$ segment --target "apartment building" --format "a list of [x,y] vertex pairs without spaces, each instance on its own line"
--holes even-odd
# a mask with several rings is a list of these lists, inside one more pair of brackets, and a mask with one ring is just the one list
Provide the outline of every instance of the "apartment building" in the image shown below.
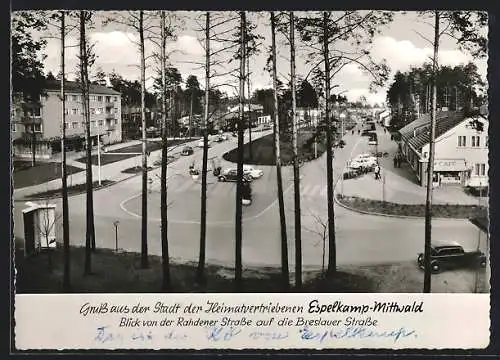
[[[13,153],[15,158],[31,158],[34,151],[36,158],[51,158],[53,154],[60,152],[61,120],[61,111],[62,104],[60,96],[60,81],[48,81],[45,90],[46,94],[40,97],[40,102],[23,102],[20,97],[13,96],[11,130],[13,142]],[[93,145],[97,145],[98,133],[102,144],[110,144],[122,141],[121,106],[121,94],[115,90],[99,85],[92,84],[89,91],[90,125],[91,137]],[[68,150],[82,150],[85,142],[85,123],[83,113],[82,97],[79,83],[68,80],[65,84],[65,117],[67,142]]]
[[[487,187],[489,182],[488,173],[488,120],[485,114],[472,117],[465,116],[460,112],[443,112],[437,114],[436,121],[435,154],[433,180],[434,186],[442,186],[450,184],[456,184],[474,187]],[[429,144],[430,118],[427,113],[401,129],[401,150],[413,170],[420,185],[425,187],[427,176],[427,167],[429,156]],[[474,121],[481,124],[482,130],[478,131],[478,127],[473,125]]]

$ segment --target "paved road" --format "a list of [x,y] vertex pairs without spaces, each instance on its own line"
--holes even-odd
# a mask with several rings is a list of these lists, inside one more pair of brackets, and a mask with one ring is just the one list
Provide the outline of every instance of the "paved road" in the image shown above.
[[[423,248],[424,220],[399,219],[362,215],[335,205],[338,264],[370,264],[413,260]],[[185,260],[197,260],[199,248],[200,191],[201,185],[187,176],[187,169],[193,160],[201,168],[201,149],[197,149],[193,156],[182,158],[168,166],[169,220],[169,237],[170,253],[173,258]],[[265,176],[253,182],[254,203],[243,210],[243,263],[249,265],[280,265],[280,238],[275,168],[263,166]],[[141,206],[140,199],[141,177],[139,176],[94,193],[95,210],[96,241],[98,247],[115,248],[114,220],[120,221],[118,229],[119,247],[131,251],[140,251],[141,232],[140,223]],[[301,167],[301,199],[302,207],[303,263],[305,267],[321,266],[323,252],[322,223],[326,223],[326,153],[320,158]],[[234,264],[235,183],[218,183],[209,172],[208,176],[207,211],[207,262]],[[433,237],[457,241],[469,249],[476,248],[478,240],[478,230],[466,220],[433,220]],[[160,234],[159,169],[149,173],[153,180],[148,197],[149,210],[148,241],[150,254],[161,255]],[[85,229],[85,195],[70,197],[70,227],[72,244],[84,245]],[[341,174],[344,165],[354,154],[368,151],[367,138],[349,134],[345,138],[347,145],[336,151],[334,169],[336,175]],[[283,170],[286,206],[290,265],[294,264],[293,191],[291,167]],[[232,138],[224,143],[214,144],[209,151],[209,156],[218,158],[237,144]],[[15,234],[22,237],[20,216],[21,205],[14,208]],[[479,238],[481,249],[485,248],[485,238]],[[222,160],[223,168],[232,165]],[[60,200],[50,202],[60,205]]]

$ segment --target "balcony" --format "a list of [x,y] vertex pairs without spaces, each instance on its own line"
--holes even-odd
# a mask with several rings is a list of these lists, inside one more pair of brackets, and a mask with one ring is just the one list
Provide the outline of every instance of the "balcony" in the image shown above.
[[110,113],[106,113],[105,115],[105,119],[108,120],[113,120],[115,119],[115,115]]
[[114,106],[116,105],[112,102],[106,102],[105,104],[105,108],[108,109],[116,107]]

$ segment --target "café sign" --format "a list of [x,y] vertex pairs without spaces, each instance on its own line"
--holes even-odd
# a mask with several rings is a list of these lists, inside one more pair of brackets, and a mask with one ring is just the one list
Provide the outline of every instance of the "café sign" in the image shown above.
[[434,161],[434,171],[462,171],[466,170],[465,161],[465,160],[442,159],[439,159]]

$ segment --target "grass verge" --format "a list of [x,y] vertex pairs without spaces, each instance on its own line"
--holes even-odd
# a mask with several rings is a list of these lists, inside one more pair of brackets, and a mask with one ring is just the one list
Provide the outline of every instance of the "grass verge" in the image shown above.
[[[92,256],[92,275],[83,276],[83,270],[85,249],[81,247],[71,247],[71,275],[72,291],[78,293],[141,293],[146,292],[156,293],[161,292],[162,273],[161,268],[161,256],[149,256],[150,264],[148,269],[140,269],[140,253],[118,253],[105,249],[98,249]],[[58,248],[50,252],[43,252],[25,259],[21,245],[16,252],[16,264],[17,272],[16,283],[17,293],[58,293],[62,291],[63,268],[63,256],[62,249]],[[234,270],[227,267],[212,265],[206,265],[206,281],[202,284],[196,284],[196,263],[171,263],[171,269],[172,291],[184,293],[196,292],[221,293],[233,292],[235,287],[233,276]],[[317,280],[314,276],[305,284],[304,291],[327,292],[371,292],[370,280],[364,276],[338,272],[335,281]],[[281,276],[279,269],[275,268],[244,269],[243,292],[257,292],[270,293],[283,292]]]
[[[30,186],[37,185],[60,178],[61,176],[61,164],[58,162],[39,162],[33,167],[31,167],[31,162],[23,162],[17,161],[14,162],[13,181],[13,186],[17,189]],[[84,170],[73,166],[67,165],[67,171],[68,175],[75,174]]]
[[[275,165],[274,146],[274,141],[273,134],[269,134],[244,145],[243,149],[244,155],[244,164],[263,165]],[[313,160],[315,155],[314,148],[314,132],[309,130],[299,132],[298,141],[298,145],[299,161],[303,162]],[[292,143],[290,139],[283,138],[280,145],[281,159],[283,165],[291,165],[293,157],[293,152]],[[237,162],[237,157],[238,149],[236,148],[224,154],[223,157],[226,161]],[[323,141],[318,140],[317,145],[317,155],[319,158],[326,148]],[[250,158],[250,147],[251,145],[252,158]]]
[[[401,204],[361,198],[353,196],[343,196],[339,194],[338,199],[340,203],[353,209],[368,212],[392,215],[419,217],[425,217],[425,204]],[[484,217],[487,213],[487,208],[482,206],[472,205],[446,204],[433,204],[432,207],[433,217],[442,218],[460,218],[467,219],[475,217]]]
[[[54,189],[32,194],[25,197],[28,199],[41,198],[48,199],[62,196],[61,195],[61,188],[57,188],[59,189]],[[68,186],[68,196],[80,194],[86,191],[86,183],[76,184],[77,185]],[[93,189],[96,190],[103,187],[108,186],[114,183],[115,181],[105,179],[101,181],[101,185],[98,184],[98,180],[93,182]]]
[[[130,174],[134,174],[142,172],[142,166],[133,166],[135,167],[128,168],[121,171],[123,173]],[[147,170],[149,171],[153,169],[152,167],[148,166]]]

